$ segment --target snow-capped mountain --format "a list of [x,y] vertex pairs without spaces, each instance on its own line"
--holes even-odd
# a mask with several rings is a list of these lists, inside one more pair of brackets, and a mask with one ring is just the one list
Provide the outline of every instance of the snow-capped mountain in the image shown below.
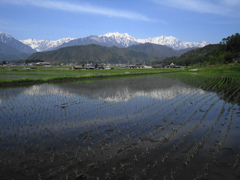
[[127,47],[137,44],[138,44],[138,40],[135,38],[126,33],[121,34],[117,32],[115,33],[108,33],[104,35],[99,36],[99,37],[106,38],[110,39],[111,40],[116,42],[122,46]]
[[200,47],[206,46],[206,45],[210,43],[205,41],[199,42],[183,42],[176,38],[171,36],[162,36],[153,38],[143,39],[137,39],[133,37],[126,33],[122,34],[117,32],[113,33],[108,33],[104,35],[96,36],[89,36],[84,38],[80,38],[73,40],[58,47],[56,48],[68,47],[66,46],[82,45],[95,44],[105,46],[129,47],[130,46],[145,43],[150,43],[160,45],[165,45],[174,49],[177,50],[189,48]]
[[65,43],[69,43],[68,42],[73,40],[76,38],[62,38],[64,39],[55,40],[57,41],[43,40],[30,39],[24,40],[19,40],[23,43],[29,46],[33,49],[34,49],[39,52],[40,51],[45,51],[53,49]]
[[116,32],[114,33],[108,33],[104,35],[94,35],[83,38],[73,39],[75,38],[66,38],[55,41],[45,40],[38,40],[32,39],[24,40],[20,41],[29,46],[37,51],[45,51],[49,50],[58,49],[64,47],[79,45],[97,44],[98,45],[110,47],[112,46],[123,47],[128,47],[134,45],[145,43],[149,43],[161,45],[165,45],[174,49],[177,50],[188,48],[201,47],[205,46],[210,43],[205,41],[199,42],[183,42],[176,38],[172,36],[163,36],[151,38],[143,39],[137,39],[126,33],[121,34],[121,33]]
[[96,35],[89,36],[84,38],[79,38],[71,41],[67,43],[65,43],[58,47],[56,48],[60,48],[70,46],[82,45],[95,44],[108,47],[115,46],[123,48],[124,47],[128,47],[134,45],[139,44],[135,38],[126,33],[122,34],[118,33],[109,33],[107,34],[98,36]]
[[205,41],[199,42],[182,42],[178,39],[172,36],[159,36],[161,37],[157,37],[145,39],[139,39],[138,42],[141,43],[150,43],[154,44],[165,45],[170,47],[176,50],[184,49],[189,48],[197,47],[201,47],[205,46],[209,44],[210,43]]
[[117,32],[115,33],[108,33],[104,35],[96,36],[89,36],[85,38],[82,38],[76,39],[59,47],[63,47],[75,45],[79,45],[96,44],[106,46],[128,47],[130,46],[139,44],[144,43],[149,43],[161,45],[165,45],[172,48],[176,50],[184,49],[188,48],[201,47],[205,46],[210,43],[205,41],[199,42],[183,42],[176,38],[172,36],[163,36],[151,38],[143,39],[137,39],[126,33],[122,34],[121,34]]
[[0,42],[1,42],[10,47],[20,52],[21,53],[33,53],[36,51],[34,50],[30,47],[27,45],[23,43],[18,40],[17,40],[13,37],[4,33],[0,32]]

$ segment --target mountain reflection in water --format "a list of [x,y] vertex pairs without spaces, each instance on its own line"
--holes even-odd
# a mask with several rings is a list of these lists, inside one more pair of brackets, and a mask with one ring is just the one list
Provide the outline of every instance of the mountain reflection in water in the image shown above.
[[146,77],[142,77],[123,79],[117,79],[105,80],[89,82],[77,82],[65,84],[55,85],[46,84],[42,85],[33,86],[24,90],[22,93],[31,96],[57,94],[63,96],[73,96],[71,97],[83,96],[94,99],[117,102],[123,101],[127,101],[133,98],[138,97],[142,97],[155,98],[160,100],[167,99],[172,99],[182,94],[188,94],[195,93],[204,94],[204,90],[193,88],[185,84],[180,81],[171,79],[164,77],[159,78],[155,76],[148,76]]

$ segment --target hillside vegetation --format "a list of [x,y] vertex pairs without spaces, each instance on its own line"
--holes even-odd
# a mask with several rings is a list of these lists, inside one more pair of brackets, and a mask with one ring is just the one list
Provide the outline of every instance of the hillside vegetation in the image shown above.
[[[82,45],[67,47],[52,51],[35,53],[26,59],[29,60],[36,60],[49,61],[52,63],[73,63],[77,64],[86,63],[111,63],[115,64],[120,63],[148,63],[161,60],[165,58],[179,55],[185,51],[182,51],[178,51],[166,46],[162,45],[158,45],[149,43],[144,44],[136,45],[126,48],[121,48],[114,46],[110,47],[102,46],[94,44],[86,45]],[[186,49],[186,52],[191,49]]]
[[[180,65],[187,66],[196,64],[203,65],[210,65],[223,64],[236,62],[240,63],[240,33],[235,33],[237,34],[222,39],[222,41],[218,44],[211,44],[206,46],[202,48],[195,49],[191,51],[189,51],[179,56],[167,58],[163,60],[164,64],[168,64],[172,63]],[[158,61],[153,63],[156,63],[154,64],[163,63]]]
[[37,59],[47,61],[53,61],[56,63],[85,63],[89,62],[96,63],[127,63],[128,61],[141,63],[145,61],[149,62],[150,61],[155,60],[159,60],[155,57],[150,56],[145,53],[138,52],[125,48],[117,48],[116,46],[110,47],[106,47],[98,45],[92,44],[90,45],[84,45],[67,47],[59,49],[54,51],[42,52],[36,53],[30,56],[28,59]]

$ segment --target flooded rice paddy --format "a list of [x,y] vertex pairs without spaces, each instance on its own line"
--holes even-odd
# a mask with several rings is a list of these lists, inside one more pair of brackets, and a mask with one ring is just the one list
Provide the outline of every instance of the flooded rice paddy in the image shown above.
[[215,92],[207,92],[202,89],[193,87],[173,78],[158,75],[152,76],[68,83],[64,84],[47,84],[25,87],[0,89],[0,175],[1,179],[111,179],[225,179],[240,179],[240,108],[238,104],[226,101]]

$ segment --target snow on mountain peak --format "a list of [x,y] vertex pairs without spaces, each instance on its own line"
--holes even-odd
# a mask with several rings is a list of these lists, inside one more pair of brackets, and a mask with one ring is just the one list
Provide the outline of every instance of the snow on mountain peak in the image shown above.
[[201,47],[205,46],[210,43],[203,41],[199,43],[200,42],[183,42],[176,38],[172,36],[161,36],[157,37],[144,39],[139,39],[138,42],[141,43],[149,43],[161,45],[165,45],[174,49],[177,50],[188,48],[197,47]]
[[100,35],[100,37],[105,36],[106,37],[110,37],[114,36],[115,37],[120,35],[120,33],[119,32],[115,32],[113,33],[109,33],[102,35]]
[[11,36],[4,33],[0,33],[0,42],[1,42],[19,51],[23,53],[32,53],[36,51],[34,50],[28,46],[18,40]]
[[126,47],[130,46],[131,45],[142,43],[149,43],[161,45],[165,45],[170,47],[176,50],[187,48],[196,47],[202,47],[208,44],[210,44],[209,43],[205,41],[199,42],[183,42],[176,38],[177,37],[169,36],[164,36],[154,37],[152,38],[150,37],[146,39],[137,39],[133,37],[126,33],[121,34],[121,33],[116,32],[114,33],[108,33],[98,37],[105,37],[114,39],[120,44]]
[[118,46],[118,45],[122,47],[128,47],[132,45],[138,44],[137,39],[131,36],[127,33],[124,33],[122,34],[118,32],[113,32],[115,33],[106,33],[108,34],[97,36],[100,38],[105,40],[103,41],[106,41],[106,37],[110,42],[111,40],[112,44]]
[[10,39],[15,39],[13,37],[9,35],[2,32],[0,32],[0,42],[3,42],[4,43]]
[[126,39],[136,41],[136,39],[127,33],[122,33],[122,34],[118,32],[113,32],[115,33],[108,33],[104,35],[98,36],[101,37],[105,37],[118,39],[121,38],[122,39]]
[[115,33],[108,33],[104,35],[100,35],[102,36],[109,37],[116,37],[127,36],[131,36],[129,34],[125,33],[113,32]]
[[50,50],[59,46],[65,43],[71,42],[69,41],[76,39],[74,38],[63,38],[58,40],[53,41],[49,40],[39,40],[33,39],[21,40],[19,40],[23,43],[29,46],[37,51],[45,51]]
[[183,42],[176,38],[172,36],[162,36],[144,39],[137,39],[126,33],[112,32],[114,33],[108,33],[104,35],[94,36],[90,36],[83,38],[76,39],[74,38],[65,38],[54,41],[46,40],[40,40],[32,39],[22,40],[23,43],[38,51],[45,51],[55,49],[59,47],[63,47],[75,45],[81,45],[85,44],[94,43],[106,46],[110,46],[127,47],[138,44],[145,43],[149,43],[161,45],[165,45],[174,49],[177,50],[188,48],[197,47],[201,47],[205,46],[210,43],[205,41],[199,42]]

